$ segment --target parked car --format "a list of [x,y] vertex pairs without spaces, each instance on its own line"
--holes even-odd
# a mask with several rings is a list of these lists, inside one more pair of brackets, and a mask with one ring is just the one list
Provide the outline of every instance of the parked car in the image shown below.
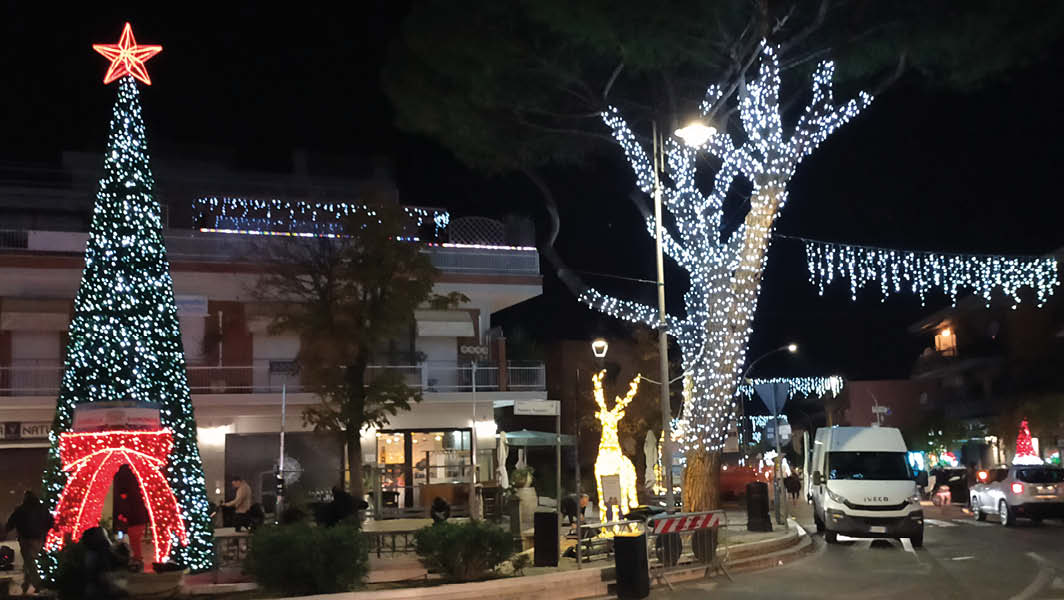
[[817,530],[824,532],[827,543],[835,543],[839,534],[855,537],[892,538],[909,538],[913,547],[921,547],[923,543],[924,517],[919,490],[927,484],[927,472],[913,473],[908,463],[906,446],[899,429],[884,427],[833,427],[817,429],[810,470],[812,474],[809,488]]
[[1013,465],[997,467],[978,474],[981,482],[972,487],[970,499],[973,516],[978,520],[985,520],[988,514],[996,514],[1001,525],[1012,526],[1017,518],[1027,518],[1038,524],[1043,518],[1064,518],[1064,469],[1048,465]]

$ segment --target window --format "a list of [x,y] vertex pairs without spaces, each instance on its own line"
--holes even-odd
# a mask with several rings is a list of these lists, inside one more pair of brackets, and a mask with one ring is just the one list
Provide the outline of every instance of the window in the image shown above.
[[935,348],[942,356],[953,357],[957,355],[957,341],[955,333],[948,326],[939,331],[934,337]]
[[904,452],[831,452],[828,456],[828,479],[833,480],[908,480],[913,478]]
[[997,482],[1004,481],[1007,477],[1008,473],[1008,469],[1001,468],[999,469],[992,469],[989,474],[988,481],[991,482]]
[[1016,478],[1022,482],[1039,484],[1058,483],[1064,481],[1064,469],[1038,468],[1034,468],[1024,468],[1016,470]]

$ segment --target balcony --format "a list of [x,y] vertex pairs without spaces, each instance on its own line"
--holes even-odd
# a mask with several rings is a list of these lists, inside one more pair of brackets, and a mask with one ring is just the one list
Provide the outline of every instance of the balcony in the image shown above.
[[[542,362],[509,362],[503,365],[487,363],[474,366],[470,363],[428,361],[409,365],[371,365],[366,372],[368,382],[386,372],[399,373],[407,385],[426,393],[525,391],[545,391],[545,369]],[[187,371],[191,394],[231,394],[278,393],[284,390],[295,393],[303,391],[299,376],[292,372],[288,361],[263,361],[247,366],[188,366]],[[58,362],[32,361],[16,365],[0,367],[0,396],[58,396],[63,367]]]
[[[533,248],[506,246],[447,244],[424,244],[421,251],[428,255],[433,265],[442,272],[470,274],[539,275],[539,253]],[[265,245],[282,244],[292,239],[281,236],[263,236],[182,230],[168,230],[163,233],[170,260],[206,262],[259,262]],[[88,233],[70,231],[6,230],[0,229],[0,251],[26,251],[36,253],[83,253]]]

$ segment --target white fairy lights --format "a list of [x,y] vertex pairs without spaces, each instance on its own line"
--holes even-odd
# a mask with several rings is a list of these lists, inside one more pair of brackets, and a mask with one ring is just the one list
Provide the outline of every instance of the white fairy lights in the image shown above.
[[[682,443],[685,451],[719,449],[723,446],[734,410],[733,401],[747,347],[773,224],[786,200],[787,186],[799,163],[833,132],[873,100],[867,93],[836,107],[830,88],[834,70],[832,62],[821,62],[813,76],[813,97],[789,137],[785,136],[779,110],[779,61],[774,47],[762,42],[762,57],[758,77],[748,84],[738,104],[746,141],[737,147],[728,134],[717,134],[695,150],[670,139],[666,144],[666,181],[662,181],[664,207],[673,217],[678,238],[667,231],[663,233],[663,251],[688,272],[690,287],[685,295],[686,317],[667,319],[668,332],[677,338],[683,357],[683,366],[691,381],[681,414],[685,433]],[[646,194],[653,193],[654,166],[617,109],[611,107],[601,115],[632,165],[638,186]],[[615,298],[590,288],[580,296],[583,302],[610,315],[651,326],[657,325],[657,310],[647,305]],[[741,175],[752,184],[750,208],[743,224],[730,234],[722,228],[723,203],[734,178]],[[697,151],[704,151],[721,161],[711,192],[704,196],[695,183]],[[722,97],[721,87],[710,86],[700,109],[704,117]],[[653,218],[646,223],[653,236]]]
[[849,280],[852,299],[856,300],[858,290],[871,283],[878,282],[883,302],[889,294],[906,291],[916,294],[924,305],[928,293],[937,289],[948,295],[955,306],[960,289],[971,290],[983,298],[989,307],[994,291],[999,290],[1013,299],[1013,307],[1020,303],[1019,288],[1028,287],[1034,290],[1040,308],[1059,284],[1057,262],[1054,257],[1017,257],[986,255],[963,255],[907,251],[830,243],[806,240],[806,250],[810,281],[823,295],[825,288],[836,278]]
[[[230,197],[204,197],[194,200],[198,222],[206,224],[211,222],[213,230],[235,230],[239,232],[298,235],[320,235],[325,236],[342,234],[342,221],[344,217],[363,212],[373,215],[373,206],[356,203],[340,202],[323,202],[317,203],[271,199],[266,200]],[[417,229],[431,221],[437,236],[449,225],[450,215],[446,210],[404,206],[403,210]]]
[[752,397],[755,391],[753,386],[766,383],[781,383],[785,382],[789,384],[789,391],[788,398],[792,398],[799,394],[805,397],[822,397],[829,394],[833,397],[837,397],[841,392],[844,386],[844,379],[836,375],[825,377],[772,378],[768,379],[752,379],[750,384],[743,383],[737,387],[736,395],[742,395],[748,398]]
[[[173,433],[173,448],[163,473],[177,500],[189,542],[187,546],[176,546],[171,559],[197,572],[213,565],[213,535],[191,399],[172,283],[163,239],[160,207],[154,196],[154,180],[150,170],[145,132],[136,83],[131,75],[121,78],[113,112],[103,174],[94,206],[81,283],[75,299],[64,368],[52,430],[49,437],[51,443],[43,485],[49,509],[54,510],[67,479],[59,455],[60,434],[71,431],[74,408],[79,403],[128,400],[158,403],[162,426]],[[56,567],[55,553],[44,553],[39,562],[48,573]]]

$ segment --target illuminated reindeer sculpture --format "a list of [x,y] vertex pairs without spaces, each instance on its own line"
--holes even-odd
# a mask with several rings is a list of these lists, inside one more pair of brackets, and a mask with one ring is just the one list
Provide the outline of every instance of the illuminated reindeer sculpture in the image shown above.
[[[602,432],[595,465],[595,471],[600,517],[604,522],[607,518],[607,508],[613,509],[613,519],[619,519],[622,513],[638,506],[637,493],[637,477],[634,465],[623,453],[618,439],[618,424],[625,414],[624,410],[637,394],[640,377],[638,374],[631,382],[628,392],[624,398],[616,397],[616,404],[612,410],[607,409],[602,384],[602,379],[607,371],[603,370],[593,376],[594,394],[599,410],[594,414],[601,424]],[[620,484],[620,497],[604,497],[603,476],[618,475]]]

